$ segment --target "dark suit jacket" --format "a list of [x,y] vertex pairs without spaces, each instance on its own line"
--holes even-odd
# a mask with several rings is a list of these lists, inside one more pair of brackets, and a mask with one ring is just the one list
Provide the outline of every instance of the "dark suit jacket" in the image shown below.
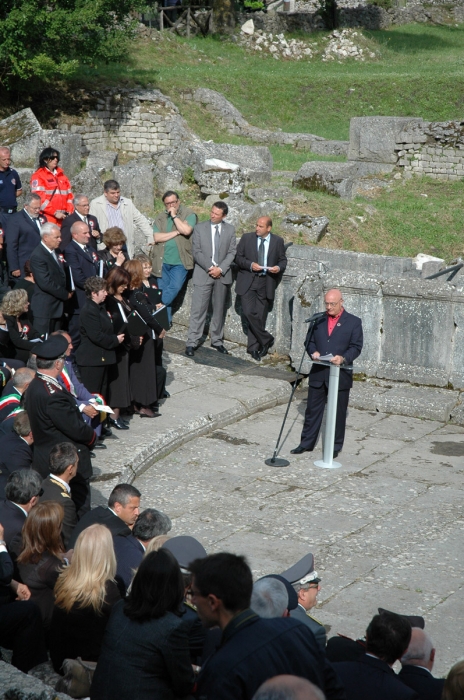
[[8,552],[0,552],[0,604],[11,602],[13,598],[11,589],[9,584],[13,578],[14,570],[14,566],[11,558]]
[[9,475],[14,471],[22,469],[29,469],[31,466],[33,453],[32,447],[25,442],[17,433],[13,432],[0,436],[0,498],[4,500],[5,496],[4,489]]
[[69,544],[70,548],[74,547],[77,538],[82,531],[91,525],[96,523],[104,525],[110,530],[114,537],[118,535],[128,536],[131,535],[131,529],[116,515],[108,507],[98,506],[88,512],[80,519],[73,532]]
[[385,662],[379,659],[371,657],[366,654],[358,661],[333,663],[333,666],[345,688],[347,700],[394,700],[418,700],[419,696],[399,680],[390,666]]
[[[55,261],[52,255],[46,250],[44,246],[40,243],[33,252],[30,258],[31,269],[33,273],[36,285],[35,293],[32,297],[31,305],[32,311],[35,317],[60,318],[63,314],[64,303],[68,298],[68,291],[66,285],[67,281],[65,267],[63,263]],[[59,257],[59,250],[56,256]]]
[[73,309],[74,313],[79,313],[87,299],[84,290],[84,284],[87,279],[98,274],[98,257],[95,251],[91,247],[89,253],[86,253],[75,241],[71,241],[64,251],[64,256],[68,265],[71,270],[73,279],[75,286],[75,293],[71,299],[69,306]]
[[139,540],[131,534],[127,536],[121,535],[115,535],[113,539],[114,547],[117,563],[117,571],[116,576],[118,580],[122,582],[124,586],[124,591],[128,588],[134,575],[134,570],[136,570],[140,564],[144,555],[144,549]]
[[322,650],[325,650],[326,642],[326,633],[324,625],[323,625],[306,613],[302,606],[298,605],[296,609],[291,610],[290,617],[294,618],[300,621],[308,627],[314,635]]
[[223,631],[221,646],[203,665],[199,676],[196,697],[201,700],[250,700],[260,685],[266,680],[276,675],[286,674],[295,675],[308,679],[324,691],[328,700],[346,700],[342,687],[333,670],[309,629],[299,621],[289,618],[262,619],[250,610],[245,610],[233,619]]
[[24,265],[26,261],[30,259],[33,250],[41,243],[40,232],[36,224],[33,223],[26,211],[22,210],[10,216],[5,229],[5,240],[8,268],[11,274],[11,270],[20,270],[22,278],[24,275]]
[[63,541],[67,550],[71,535],[77,523],[76,507],[70,495],[67,491],[66,487],[54,479],[50,474],[42,483],[43,494],[38,501],[52,501],[60,503],[64,510],[64,517],[61,530]]
[[88,298],[80,313],[80,324],[81,342],[76,352],[76,361],[78,366],[100,366],[114,364],[116,361],[116,356],[115,349],[119,346],[119,342],[114,330],[113,323],[104,306],[96,303]]
[[419,695],[420,700],[441,700],[445,679],[440,679],[434,678],[430,672],[426,669],[409,664],[404,664],[397,677],[410,688],[416,691]]
[[65,442],[72,442],[75,446],[79,455],[78,473],[86,480],[92,475],[92,466],[89,452],[96,439],[95,431],[84,421],[72,395],[66,390],[48,381],[45,375],[37,374],[29,386],[25,395],[25,407],[28,412],[34,437],[34,447],[33,466],[45,479],[49,473],[49,457],[51,448],[58,443]]
[[0,522],[4,528],[4,538],[7,548],[9,548],[13,539],[19,534],[26,519],[26,516],[20,508],[10,501],[6,499],[0,502]]
[[[61,227],[61,239],[60,249],[64,252],[66,247],[70,244],[72,239],[71,232],[71,228],[73,224],[82,220],[78,214],[75,212],[65,218]],[[92,230],[97,231],[101,234],[98,219],[92,215],[88,215],[89,226]],[[93,250],[97,251],[97,239],[91,235],[89,243]]]
[[[243,235],[238,244],[235,261],[239,269],[236,284],[236,294],[241,295],[246,293],[250,287],[255,274],[251,270],[251,266],[253,262],[258,263],[258,252],[257,237],[255,232],[250,232]],[[277,265],[280,269],[280,273],[276,274],[268,273],[266,276],[266,296],[269,301],[273,301],[275,294],[275,290],[278,282],[279,276],[285,269],[287,264],[287,259],[285,254],[284,241],[281,237],[271,233],[267,262],[267,266],[272,267]]]
[[[329,337],[327,318],[324,317],[317,321],[311,338],[306,337],[305,346],[309,355],[317,351],[322,355],[331,354],[344,356],[347,364],[351,364],[360,355],[363,345],[363,333],[361,319],[344,310],[337,324]],[[320,386],[329,381],[330,368],[322,365],[313,364],[309,376],[309,386]],[[339,390],[349,389],[352,385],[352,370],[346,370],[342,369],[340,373]]]
[[39,333],[35,331],[28,317],[24,314],[19,319],[23,330],[21,333],[18,329],[18,320],[15,316],[4,315],[9,334],[9,338],[13,351],[12,359],[18,359],[27,364],[31,350],[38,348],[38,343],[31,342],[33,339],[41,337]]

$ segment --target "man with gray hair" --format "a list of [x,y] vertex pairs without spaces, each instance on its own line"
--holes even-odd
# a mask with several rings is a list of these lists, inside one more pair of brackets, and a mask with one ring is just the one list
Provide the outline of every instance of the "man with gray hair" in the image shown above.
[[283,617],[288,617],[289,600],[287,590],[283,582],[273,577],[265,577],[255,582],[253,585],[250,608],[260,617],[267,619]]
[[11,381],[11,391],[0,398],[0,422],[6,419],[20,404],[22,396],[25,392],[36,374],[34,370],[23,366],[16,371]]
[[322,690],[306,679],[290,675],[279,675],[268,680],[263,683],[253,697],[252,700],[325,700],[325,696]]
[[418,627],[413,627],[411,633],[411,639],[408,648],[401,658],[402,669],[397,676],[400,680],[418,693],[421,700],[441,700],[445,680],[434,678],[432,674],[436,651],[433,641],[428,633],[424,630]]
[[8,147],[4,146],[0,148],[0,213],[10,215],[17,211],[17,199],[22,193],[22,184],[18,172],[10,167],[11,161],[11,153]]
[[64,511],[64,518],[62,523],[61,532],[65,548],[68,548],[68,544],[73,530],[77,523],[77,518],[76,507],[71,497],[71,492],[70,483],[77,473],[79,457],[75,445],[69,442],[55,444],[50,453],[50,474],[43,480],[42,485],[43,493],[39,501],[54,501],[60,503]]
[[114,547],[117,563],[117,575],[118,580],[122,581],[126,590],[131,582],[135,571],[138,567],[144,555],[149,542],[155,537],[166,534],[170,531],[172,526],[171,519],[165,514],[153,508],[148,508],[139,515],[132,529],[132,533],[126,536],[120,534],[114,536]]
[[21,470],[13,472],[9,477],[5,489],[6,500],[0,502],[0,522],[3,526],[4,530],[4,540],[8,549],[13,539],[20,533],[23,525],[30,511],[36,504],[41,493],[41,484],[42,480],[39,474],[35,470],[32,469],[28,470]]
[[89,214],[90,208],[89,200],[87,196],[81,193],[74,195],[74,212],[65,218],[61,227],[61,233],[62,241],[60,247],[62,251],[68,246],[71,241],[71,228],[75,222],[83,222],[88,225],[91,233],[89,244],[92,250],[97,251],[97,244],[101,238],[101,232],[98,220],[95,216]]
[[25,262],[29,260],[31,255],[34,250],[40,243],[40,228],[47,221],[45,216],[40,213],[41,200],[38,194],[30,194],[27,198],[24,206],[22,210],[9,217],[5,229],[5,238],[7,261],[10,276],[17,279],[25,276],[24,269]]
[[40,333],[50,333],[60,328],[64,310],[64,303],[72,296],[73,292],[68,290],[67,275],[63,256],[58,251],[61,241],[61,235],[59,227],[54,224],[46,223],[41,228],[41,242],[32,253],[30,260],[30,265],[35,281],[35,290],[31,303],[31,308],[34,318],[34,328]]

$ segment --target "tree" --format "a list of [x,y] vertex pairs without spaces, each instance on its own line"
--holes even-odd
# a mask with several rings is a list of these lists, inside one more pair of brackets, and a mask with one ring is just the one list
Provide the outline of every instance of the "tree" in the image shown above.
[[0,85],[9,89],[17,88],[26,82],[32,89],[34,82],[48,82],[71,77],[81,64],[91,64],[97,60],[114,61],[123,57],[136,21],[133,13],[146,3],[141,0],[0,0]]

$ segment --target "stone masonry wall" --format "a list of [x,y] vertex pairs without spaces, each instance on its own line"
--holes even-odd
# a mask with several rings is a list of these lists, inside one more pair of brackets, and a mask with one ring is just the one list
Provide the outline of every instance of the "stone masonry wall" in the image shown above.
[[424,122],[411,124],[404,128],[396,140],[396,149],[398,156],[398,166],[411,175],[426,175],[435,179],[452,180],[459,180],[464,178],[464,122],[457,121],[444,123],[436,122]]
[[91,151],[117,150],[131,156],[139,156],[145,154],[152,154],[174,145],[180,140],[189,141],[194,139],[186,123],[180,115],[176,106],[158,90],[136,90],[112,89],[102,93],[95,93],[95,106],[80,123],[69,126],[60,123],[60,129],[68,128],[72,132],[82,135],[84,157]]

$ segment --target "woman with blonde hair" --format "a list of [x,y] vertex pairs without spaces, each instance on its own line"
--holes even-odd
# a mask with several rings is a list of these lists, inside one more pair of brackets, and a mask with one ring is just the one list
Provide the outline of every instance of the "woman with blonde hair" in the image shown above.
[[28,316],[29,304],[28,295],[25,289],[18,288],[10,291],[5,294],[1,306],[1,311],[5,320],[8,332],[9,344],[9,352],[12,358],[27,363],[31,350],[36,349],[38,340],[41,336],[37,331],[35,331]]
[[464,700],[464,660],[461,660],[452,667],[445,681],[442,697],[442,700]]
[[75,659],[79,657],[87,661],[97,661],[100,653],[104,632],[113,606],[121,597],[115,578],[116,570],[116,561],[111,533],[104,525],[94,524],[82,531],[76,542],[71,563],[59,576],[55,586],[55,605],[52,619],[50,652],[54,668],[58,673],[65,658]]
[[[21,534],[21,550],[17,560],[18,568],[22,582],[27,585],[31,593],[31,600],[37,604],[41,612],[45,630],[49,628],[53,610],[54,600],[53,590],[57,579],[62,567],[67,563],[61,533],[61,528],[64,516],[64,509],[59,503],[52,501],[42,501],[32,508],[24,523]],[[16,549],[12,543],[12,550]]]

